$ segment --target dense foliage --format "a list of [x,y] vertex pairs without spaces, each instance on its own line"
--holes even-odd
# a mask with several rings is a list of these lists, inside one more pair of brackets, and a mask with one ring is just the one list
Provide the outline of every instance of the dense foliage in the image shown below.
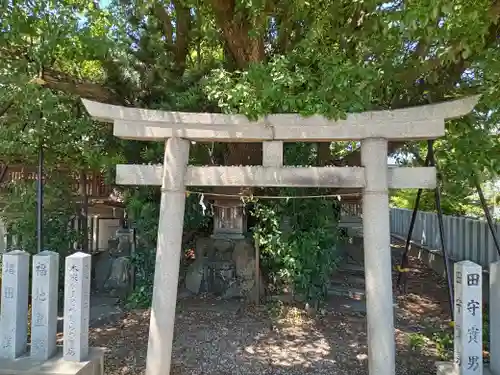
[[[337,226],[340,216],[340,202],[336,199],[326,197],[322,198],[300,198],[306,196],[320,195],[325,193],[319,189],[280,189],[275,194],[288,198],[274,199],[254,199],[250,210],[255,222],[252,230],[260,251],[266,278],[271,286],[278,290],[285,289],[292,289],[297,296],[301,296],[311,302],[317,302],[322,300],[326,297],[327,289],[332,272],[336,267],[338,262],[344,255],[341,249],[343,238]],[[299,165],[311,163],[315,157],[315,150],[310,144],[298,143],[289,145],[285,149],[285,163],[293,165]]]
[[266,272],[266,278],[274,288],[281,290],[281,288],[292,288],[295,294],[303,296],[308,300],[316,302],[322,300],[326,297],[328,283],[339,259],[343,256],[340,247],[340,233],[336,225],[338,221],[338,206],[329,199],[292,199],[298,192],[284,191],[283,194],[289,194],[292,198],[287,200],[283,199],[266,202],[257,202],[253,207],[252,213],[258,219],[254,231],[261,252],[263,268]]
[[[207,111],[245,114],[252,118],[274,112],[297,112],[305,115],[320,114],[337,119],[352,111],[398,108],[443,101],[466,95],[483,94],[473,115],[447,123],[447,137],[436,141],[436,154],[442,174],[444,194],[449,202],[457,202],[472,193],[471,176],[477,176],[482,181],[492,180],[500,172],[500,143],[498,137],[500,62],[499,34],[500,4],[497,0],[415,0],[390,2],[369,0],[274,1],[209,0],[135,1],[40,0],[36,1],[4,1],[0,7],[0,154],[5,167],[16,162],[35,164],[39,145],[44,145],[48,179],[56,175],[62,164],[77,171],[90,169],[108,171],[116,161],[155,163],[162,161],[162,146],[149,143],[119,141],[113,137],[110,127],[90,120],[78,103],[81,97],[108,103],[185,111]],[[200,164],[260,164],[261,149],[254,145],[213,145],[195,144],[192,153],[193,162]],[[317,144],[315,157],[301,164],[360,164],[358,144]],[[135,225],[142,227],[145,238],[154,232],[157,194],[150,189],[139,192],[125,192],[135,208]],[[4,194],[4,199],[22,203],[5,207],[0,215],[22,221],[12,225],[23,229],[25,238],[33,235],[32,226],[21,223],[29,219],[15,213],[33,210],[33,198],[21,199],[32,190],[15,188]],[[390,152],[405,163],[421,164],[426,144],[390,142]],[[54,197],[72,206],[78,203],[73,194],[66,191],[65,199]],[[55,210],[55,222],[64,221],[68,213]],[[300,209],[313,211],[318,208],[309,202]]]

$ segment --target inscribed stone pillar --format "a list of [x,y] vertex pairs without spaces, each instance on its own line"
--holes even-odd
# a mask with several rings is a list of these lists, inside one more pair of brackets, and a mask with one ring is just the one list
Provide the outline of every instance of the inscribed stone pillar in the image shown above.
[[461,296],[462,292],[462,270],[457,268],[458,263],[455,263],[454,268],[453,278],[454,284],[453,288],[454,292],[453,310],[454,324],[454,338],[453,342],[454,348],[454,355],[453,362],[458,372],[458,364],[460,360],[460,340],[459,340],[461,332],[460,326],[460,322],[462,313],[462,300]]
[[482,267],[470,261],[462,261],[455,264],[454,268],[455,286],[454,314],[455,320],[454,345],[454,361],[460,375],[483,375],[482,320]]
[[56,348],[57,322],[58,314],[58,291],[59,269],[59,254],[51,251],[43,251],[33,257],[32,282],[32,310],[31,333],[31,356],[37,359],[47,360],[54,355]]
[[64,327],[63,356],[64,360],[71,361],[81,362],[87,359],[89,351],[88,343],[89,339],[89,315],[90,291],[91,255],[80,252],[78,252],[67,257],[65,263],[64,313]]
[[387,152],[387,139],[366,139],[361,142],[361,160],[365,170],[366,185],[363,191],[363,230],[367,316],[369,372],[370,375],[395,375],[395,348],[393,298],[392,293],[392,275],[390,237],[389,216]]
[[165,145],[164,163],[158,231],[157,248],[154,281],[146,369],[146,375],[169,375],[170,369],[178,283],[185,203],[185,191],[184,180],[188,162],[190,141],[178,138],[169,138]]
[[3,262],[1,296],[0,346],[0,356],[4,358],[14,359],[25,353],[27,345],[28,305],[29,277],[29,253],[19,250],[14,250],[3,255]]
[[489,300],[489,331],[490,345],[489,349],[490,353],[490,369],[493,374],[500,374],[500,261],[498,261],[490,264],[490,268],[489,281],[490,285],[489,292],[490,293]]

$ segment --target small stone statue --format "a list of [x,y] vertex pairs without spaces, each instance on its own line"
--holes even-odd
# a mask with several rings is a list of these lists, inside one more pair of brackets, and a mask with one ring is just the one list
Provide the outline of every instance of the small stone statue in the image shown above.
[[131,247],[130,239],[128,231],[125,233],[118,231],[117,232],[118,243],[117,247],[116,252],[113,256],[118,257],[128,256],[130,255]]

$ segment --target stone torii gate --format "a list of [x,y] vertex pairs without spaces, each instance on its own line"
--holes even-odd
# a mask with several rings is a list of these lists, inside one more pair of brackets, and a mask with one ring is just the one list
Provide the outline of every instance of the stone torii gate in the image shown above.
[[[395,348],[390,241],[388,188],[434,188],[436,184],[436,170],[432,167],[406,168],[387,168],[388,140],[415,140],[434,139],[445,135],[444,119],[457,118],[469,113],[478,101],[478,96],[455,101],[390,111],[375,111],[348,115],[345,120],[332,121],[320,116],[304,118],[294,114],[272,114],[258,121],[250,121],[245,116],[208,113],[182,113],[121,107],[83,100],[86,109],[94,119],[114,123],[114,135],[123,139],[165,142],[164,166],[140,165],[117,165],[116,184],[131,185],[161,185],[161,198],[153,297],[150,322],[146,375],[167,375],[170,371],[184,212],[186,186],[324,187],[347,188],[361,188],[363,192],[363,218],[369,371],[370,375],[395,375]],[[360,140],[362,167],[283,167],[283,142],[323,142]],[[188,161],[191,141],[204,142],[263,142],[263,166],[189,166]]]

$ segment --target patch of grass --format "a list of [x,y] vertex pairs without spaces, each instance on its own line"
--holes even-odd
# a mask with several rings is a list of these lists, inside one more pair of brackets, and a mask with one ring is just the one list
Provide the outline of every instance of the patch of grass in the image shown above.
[[440,360],[446,361],[451,359],[453,351],[453,343],[454,339],[453,334],[448,331],[439,331],[433,333],[432,338],[433,342],[435,343],[437,352]]
[[420,333],[410,333],[409,338],[410,346],[412,350],[421,350],[425,345],[428,340],[428,339],[424,334]]
[[307,312],[303,309],[296,306],[290,305],[278,300],[279,301],[273,301],[266,304],[267,314],[273,325],[300,325],[307,321],[309,317]]
[[281,318],[283,314],[285,309],[285,305],[282,301],[276,300],[278,301],[272,301],[267,304],[266,307],[268,315],[271,320],[276,321]]

